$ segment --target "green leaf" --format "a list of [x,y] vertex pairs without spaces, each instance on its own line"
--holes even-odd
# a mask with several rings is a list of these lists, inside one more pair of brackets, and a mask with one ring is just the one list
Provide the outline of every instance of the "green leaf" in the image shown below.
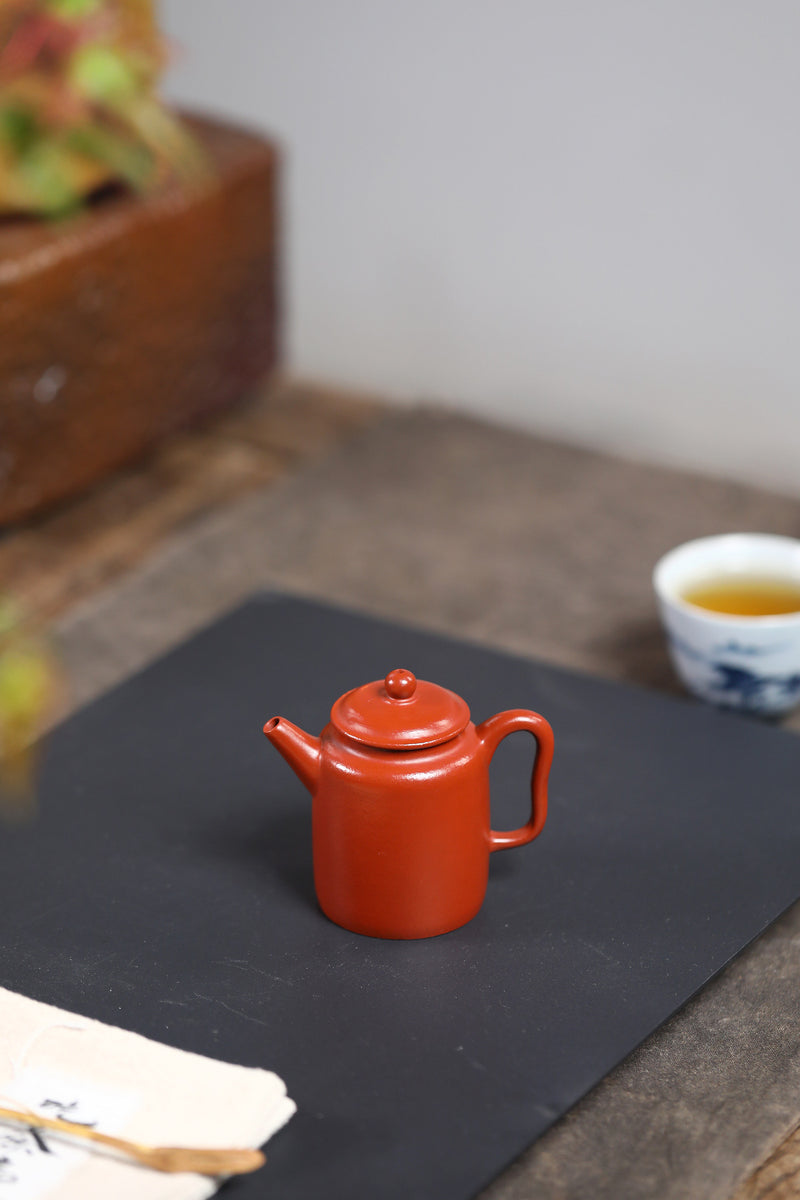
[[72,149],[108,167],[114,175],[128,183],[137,190],[144,189],[152,176],[154,159],[146,147],[132,142],[121,135],[96,125],[86,125],[69,132],[68,143]]
[[18,604],[6,596],[0,596],[0,638],[5,638],[17,631],[22,621],[22,614]]
[[80,95],[95,103],[114,105],[135,95],[140,87],[138,75],[122,53],[109,46],[97,44],[86,44],[75,51],[70,61],[68,75],[70,84]]
[[31,110],[18,103],[14,103],[0,106],[0,136],[11,148],[15,154],[23,154],[31,147],[37,136],[37,122],[35,116]]
[[48,10],[57,16],[67,20],[80,20],[98,11],[102,6],[103,0],[47,0],[46,6]]
[[30,193],[34,196],[41,211],[50,216],[63,216],[75,211],[80,205],[82,199],[70,182],[69,164],[62,149],[58,146],[41,139],[30,151],[19,160],[18,169]]
[[47,661],[35,647],[16,647],[0,654],[0,719],[21,718],[32,721],[39,715],[45,704],[51,683],[51,675]]

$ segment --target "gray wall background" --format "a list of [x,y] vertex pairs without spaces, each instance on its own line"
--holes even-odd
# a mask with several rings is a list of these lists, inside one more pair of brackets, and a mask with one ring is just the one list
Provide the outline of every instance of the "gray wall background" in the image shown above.
[[289,152],[285,196],[290,365],[295,374],[406,398],[444,400],[500,421],[657,461],[692,466],[800,492],[800,219],[800,5],[791,0],[286,0],[165,0],[162,15],[179,48],[167,90],[172,97],[240,118],[278,134]]

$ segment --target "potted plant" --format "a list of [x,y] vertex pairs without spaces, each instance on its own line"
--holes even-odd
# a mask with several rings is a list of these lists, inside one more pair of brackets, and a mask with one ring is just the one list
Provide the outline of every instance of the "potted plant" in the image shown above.
[[16,520],[83,488],[173,430],[239,398],[276,360],[276,154],[265,139],[215,121],[179,117],[161,103],[156,90],[167,58],[150,0],[0,0],[0,524]]
[[149,0],[6,0],[0,19],[0,212],[29,212],[53,215],[74,211],[94,190],[118,180],[140,191],[150,190],[172,172],[188,183],[202,181],[206,164],[201,149],[179,120],[162,105],[154,91],[166,57]]

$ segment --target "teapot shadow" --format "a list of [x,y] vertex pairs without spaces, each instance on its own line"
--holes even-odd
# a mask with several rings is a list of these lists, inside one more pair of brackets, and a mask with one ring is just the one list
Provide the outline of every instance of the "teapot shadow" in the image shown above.
[[489,881],[491,886],[492,880],[501,880],[513,877],[517,874],[519,867],[519,861],[516,855],[510,855],[502,852],[491,855],[489,863]]
[[261,815],[243,814],[237,822],[230,817],[214,826],[208,825],[197,832],[195,844],[205,855],[238,865],[263,881],[266,874],[278,878],[287,890],[316,909],[311,842],[311,816],[309,807],[304,805],[272,814]]

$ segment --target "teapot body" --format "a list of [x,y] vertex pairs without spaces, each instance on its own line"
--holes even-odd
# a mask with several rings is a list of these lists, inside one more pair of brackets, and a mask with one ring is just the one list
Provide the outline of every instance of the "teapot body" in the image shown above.
[[[403,668],[343,695],[332,705],[331,720],[317,739],[281,717],[271,718],[263,732],[313,795],[312,821],[315,888],[321,909],[332,921],[354,932],[384,938],[405,939],[429,937],[448,932],[468,922],[480,909],[487,887],[490,853],[528,843],[540,835],[547,817],[547,783],[553,752],[553,734],[544,716],[527,709],[506,710],[474,726],[465,701],[448,690],[418,679]],[[501,740],[518,730],[532,734],[537,746],[531,780],[531,815],[526,824],[512,831],[495,831],[490,828],[489,764]]]
[[424,938],[448,932],[470,921],[481,907],[486,892],[491,848],[488,761],[472,723],[461,734],[447,742],[427,749],[400,751],[369,747],[345,736],[330,723],[322,733],[318,782],[313,795],[312,820],[315,887],[321,910],[334,922],[360,934],[393,939]]

